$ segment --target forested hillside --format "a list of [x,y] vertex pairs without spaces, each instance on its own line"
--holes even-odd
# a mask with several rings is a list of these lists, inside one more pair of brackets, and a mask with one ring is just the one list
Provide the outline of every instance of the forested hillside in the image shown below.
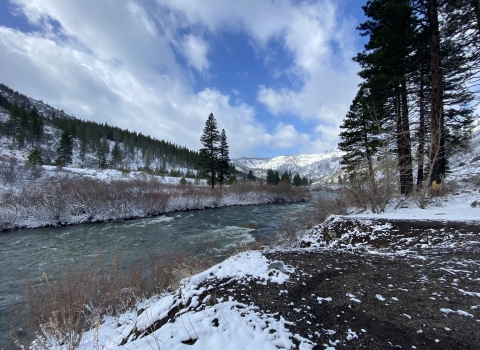
[[69,165],[77,167],[104,168],[141,169],[155,171],[160,174],[164,174],[168,171],[178,172],[181,168],[184,172],[190,170],[189,174],[193,175],[192,170],[198,167],[198,152],[190,150],[185,147],[137,133],[106,124],[82,120],[67,114],[62,110],[58,110],[41,101],[37,101],[13,90],[4,84],[0,84],[0,107],[4,108],[0,122],[0,131],[3,138],[1,147],[25,151],[31,155],[38,149],[37,158],[44,164],[52,164]]
[[361,67],[359,74],[363,80],[341,127],[339,148],[345,152],[342,163],[348,175],[345,181],[363,207],[371,207],[374,212],[383,211],[392,194],[399,193],[404,196],[418,196],[420,205],[424,199],[444,194],[449,170],[449,161],[454,154],[466,148],[471,135],[472,123],[475,119],[475,108],[478,102],[478,83],[480,56],[480,10],[478,1],[463,0],[455,1],[423,0],[369,0],[363,8],[367,20],[358,27],[361,36],[369,37],[365,49],[353,58]]

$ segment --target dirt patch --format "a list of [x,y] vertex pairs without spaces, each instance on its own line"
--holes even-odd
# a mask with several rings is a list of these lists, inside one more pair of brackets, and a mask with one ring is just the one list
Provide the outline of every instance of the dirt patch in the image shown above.
[[[428,222],[395,221],[390,223],[390,229],[384,229],[385,237],[377,231],[379,239],[369,240],[351,235],[350,247],[363,246],[362,242],[375,243],[377,247],[390,247],[390,243],[395,242],[394,248],[402,252],[380,253],[375,250],[303,249],[287,252],[273,252],[264,254],[272,262],[279,261],[295,270],[285,284],[270,283],[249,279],[208,281],[210,288],[207,294],[213,296],[212,300],[229,298],[248,305],[255,305],[264,313],[288,320],[291,334],[310,340],[314,349],[334,348],[339,349],[386,349],[390,348],[445,349],[477,349],[480,342],[480,263],[479,226],[475,224]],[[435,232],[442,232],[443,239],[435,241]],[[435,248],[422,248],[425,244],[434,244]],[[270,273],[279,273],[277,265]],[[363,222],[363,228],[374,227]],[[448,241],[450,247],[440,244]],[[350,228],[354,227],[359,223],[351,223]],[[323,232],[329,237],[327,228]],[[348,225],[344,225],[346,234]],[[298,346],[298,340],[292,339]]]
[[357,218],[351,218],[347,216],[335,216],[330,218],[322,224],[314,228],[301,239],[300,248],[310,247],[343,248],[362,249],[360,248],[379,249],[393,251],[416,248],[451,248],[480,241],[480,225],[475,222],[408,220],[369,219]]

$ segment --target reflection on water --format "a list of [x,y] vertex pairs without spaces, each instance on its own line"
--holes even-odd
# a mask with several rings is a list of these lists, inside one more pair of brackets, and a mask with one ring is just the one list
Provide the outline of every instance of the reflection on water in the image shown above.
[[175,213],[171,215],[130,221],[14,231],[0,234],[0,260],[2,271],[0,278],[0,349],[9,349],[14,347],[13,342],[9,337],[13,306],[23,309],[23,279],[29,277],[41,277],[47,266],[47,260],[55,268],[61,268],[67,260],[75,264],[102,255],[105,261],[110,261],[114,254],[121,251],[123,256],[130,257],[131,261],[153,249],[157,250],[160,254],[173,251],[179,251],[189,254],[199,254],[211,258],[222,259],[240,245],[258,240],[268,240],[278,228],[282,218],[294,217],[297,213],[312,209],[308,203],[278,204],[213,209]]

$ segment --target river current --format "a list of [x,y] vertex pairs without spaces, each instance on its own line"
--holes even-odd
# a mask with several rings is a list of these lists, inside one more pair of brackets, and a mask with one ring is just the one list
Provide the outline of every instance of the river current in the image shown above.
[[41,277],[47,268],[47,262],[55,268],[61,268],[68,260],[74,267],[76,262],[83,262],[90,257],[94,258],[100,254],[105,261],[111,261],[114,254],[119,252],[133,261],[143,252],[147,252],[154,247],[161,254],[179,251],[189,254],[202,255],[209,258],[220,260],[236,249],[239,245],[260,240],[267,241],[280,229],[282,219],[295,217],[297,213],[311,210],[311,204],[307,203],[258,205],[229,207],[224,208],[178,212],[165,216],[127,221],[48,228],[21,230],[0,234],[0,262],[1,266],[0,283],[0,349],[14,349],[14,344],[10,333],[15,332],[22,338],[29,332],[21,315],[25,307],[25,297],[23,283],[25,279]]

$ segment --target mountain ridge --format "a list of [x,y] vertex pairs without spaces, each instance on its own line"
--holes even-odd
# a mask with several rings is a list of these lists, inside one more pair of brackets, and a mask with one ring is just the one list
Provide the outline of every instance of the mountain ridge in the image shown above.
[[344,153],[338,149],[334,149],[329,151],[320,153],[311,153],[295,155],[289,155],[263,158],[261,157],[241,157],[230,160],[237,170],[244,172],[252,171],[255,176],[265,178],[269,168],[280,173],[288,172],[297,173],[302,177],[306,176],[314,182],[324,182],[329,180],[333,177],[341,172],[341,160]]

